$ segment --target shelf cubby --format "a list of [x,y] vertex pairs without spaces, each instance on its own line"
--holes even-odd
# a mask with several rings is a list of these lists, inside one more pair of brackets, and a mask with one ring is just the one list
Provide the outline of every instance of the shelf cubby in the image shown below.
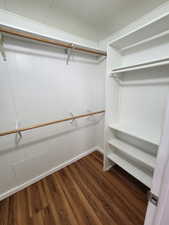
[[123,141],[117,138],[113,138],[107,142],[114,147],[118,149],[121,153],[126,155],[131,158],[137,161],[145,166],[152,171],[154,170],[156,161],[156,157],[148,153],[147,153],[141,149]]
[[133,65],[124,67],[120,67],[112,70],[112,74],[116,74],[121,73],[128,72],[136,70],[146,69],[149,68],[162,66],[167,65],[169,64],[169,58],[165,59],[159,60],[156,60],[147,62]]
[[129,162],[124,158],[120,156],[113,152],[112,152],[108,154],[107,157],[122,168],[126,171],[132,175],[144,184],[150,188],[152,183],[152,176],[148,174],[141,169],[136,166],[130,162]]
[[145,128],[143,132],[142,129],[139,128],[135,126],[136,127],[129,126],[125,124],[120,124],[120,123],[118,124],[112,124],[108,126],[111,128],[111,129],[119,131],[127,134],[134,137],[150,143],[158,146],[160,142],[160,136],[152,130],[150,131],[146,131]]

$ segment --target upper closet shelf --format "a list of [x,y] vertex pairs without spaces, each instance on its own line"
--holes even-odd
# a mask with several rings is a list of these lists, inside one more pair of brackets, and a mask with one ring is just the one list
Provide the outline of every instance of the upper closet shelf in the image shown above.
[[155,132],[153,131],[155,130],[150,130],[143,127],[144,128],[138,127],[133,127],[123,124],[116,124],[112,125],[113,124],[109,125],[110,128],[127,134],[134,137],[139,139],[150,143],[155,145],[159,145],[160,143],[160,135],[159,135]]
[[162,66],[169,64],[169,58],[166,59],[156,60],[144,63],[133,65],[125,67],[120,67],[112,70],[112,74],[114,74],[126,72],[137,70],[139,70],[149,68],[155,67]]
[[125,51],[135,47],[143,45],[152,41],[155,40],[162,38],[163,38],[168,35],[169,35],[169,30],[168,30],[166,31],[165,31],[159,34],[152,36],[154,37],[147,38],[141,41],[139,41],[135,43],[121,49],[121,51]]
[[113,39],[111,43],[110,43],[112,47],[117,48],[117,49],[122,51],[127,50],[134,47],[153,41],[153,40],[162,38],[167,35],[169,34],[168,25],[169,13],[160,16],[153,20],[151,20],[146,24],[142,26],[137,26],[137,27],[134,31],[126,33],[115,39]]

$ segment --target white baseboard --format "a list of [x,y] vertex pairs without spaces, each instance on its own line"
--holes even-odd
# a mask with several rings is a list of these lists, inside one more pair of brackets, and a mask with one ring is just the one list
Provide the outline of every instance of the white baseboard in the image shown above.
[[0,201],[14,194],[19,191],[20,191],[29,186],[50,175],[69,165],[88,155],[93,152],[97,150],[100,151],[100,148],[97,146],[94,147],[88,150],[65,162],[56,167],[55,167],[44,173],[20,185],[15,187],[0,195]]
[[104,149],[99,146],[94,147],[101,153],[103,154],[104,153]]

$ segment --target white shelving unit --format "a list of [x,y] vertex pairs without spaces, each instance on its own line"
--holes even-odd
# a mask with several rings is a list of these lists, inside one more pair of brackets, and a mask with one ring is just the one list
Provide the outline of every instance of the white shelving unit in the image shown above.
[[115,164],[117,164],[137,179],[150,188],[153,175],[153,171],[156,165],[156,158],[160,144],[161,134],[165,114],[166,102],[169,91],[169,32],[168,27],[169,19],[169,15],[164,15],[138,29],[126,34],[123,34],[119,37],[111,41],[108,46],[106,88],[106,109],[105,134],[104,170],[107,170]]

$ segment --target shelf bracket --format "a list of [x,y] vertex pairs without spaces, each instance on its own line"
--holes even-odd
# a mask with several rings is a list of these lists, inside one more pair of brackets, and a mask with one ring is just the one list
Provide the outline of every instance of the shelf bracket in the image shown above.
[[7,61],[6,56],[4,49],[4,37],[2,33],[0,33],[0,50],[3,60],[3,61]]
[[[86,118],[90,121],[94,121],[94,117],[91,115],[90,115]],[[91,110],[87,110],[87,113],[91,113],[92,111]]]
[[22,138],[22,134],[21,131],[18,130],[18,121],[16,121],[16,127],[17,133],[16,131],[16,136],[15,140],[16,144],[20,144],[19,143]]
[[70,113],[72,117],[72,118],[71,122],[70,122],[72,125],[75,120],[73,117],[74,117],[74,114],[72,113]]
[[67,59],[66,60],[66,64],[69,65],[70,58],[72,54],[72,52],[75,46],[73,45],[75,44],[71,44],[71,48],[66,49]]

